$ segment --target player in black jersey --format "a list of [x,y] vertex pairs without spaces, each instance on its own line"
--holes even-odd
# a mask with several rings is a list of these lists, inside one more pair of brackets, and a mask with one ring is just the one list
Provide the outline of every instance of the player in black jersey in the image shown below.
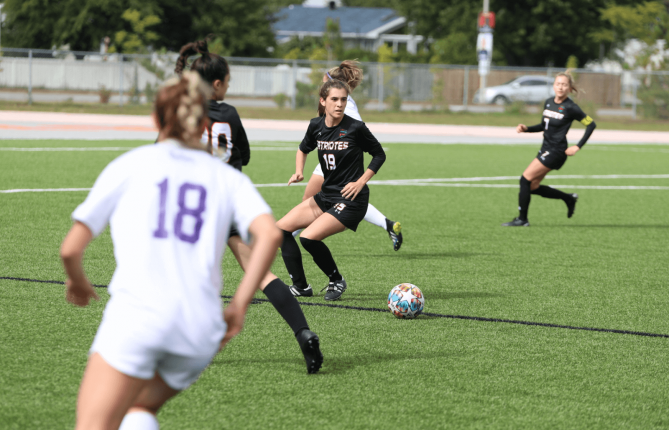
[[[344,82],[348,85],[351,92],[362,83],[363,77],[363,71],[359,66],[359,62],[352,60],[345,60],[339,65],[328,70],[323,77],[323,82],[330,80],[338,80]],[[396,252],[400,249],[403,243],[402,226],[400,222],[396,222],[389,219],[370,203],[366,214],[364,220],[385,230],[388,234],[393,244],[393,248]],[[302,200],[304,201],[317,194],[321,189],[324,179],[324,175],[320,164],[318,164],[314,170],[307,184]],[[362,121],[361,117],[356,104],[349,93],[344,113],[353,118]],[[324,109],[319,101],[318,108],[318,116],[324,115]],[[294,237],[300,232],[296,231]]]
[[[347,287],[327,246],[322,242],[325,238],[348,229],[355,231],[367,212],[369,197],[369,190],[366,184],[376,173],[385,161],[385,154],[382,147],[363,122],[344,114],[349,92],[347,84],[337,80],[329,80],[323,84],[319,92],[321,105],[325,108],[325,115],[312,119],[296,156],[296,173],[291,176],[288,185],[304,180],[303,171],[307,154],[317,149],[319,161],[324,174],[324,181],[320,192],[298,205],[276,223],[283,232],[284,238],[281,248],[283,258],[294,285],[290,287],[295,296],[313,296],[313,290],[306,280],[300,250],[293,235],[294,230],[305,228],[300,237],[300,242],[311,255],[318,266],[329,278],[325,300],[338,300]],[[374,157],[365,171],[364,164],[364,152],[370,153]]]
[[[566,72],[557,74],[554,84],[555,97],[547,99],[544,104],[542,123],[529,127],[523,124],[517,126],[517,133],[530,132],[544,132],[544,137],[542,147],[537,156],[526,169],[520,179],[519,206],[519,216],[501,226],[530,226],[527,215],[532,193],[546,198],[555,199],[561,199],[566,203],[568,210],[567,217],[572,218],[578,198],[578,194],[569,194],[547,186],[540,185],[545,176],[552,170],[559,170],[564,164],[568,156],[574,156],[586,143],[596,126],[592,118],[585,114],[568,96],[570,92],[577,92],[572,76]],[[586,126],[585,133],[577,145],[568,147],[566,135],[575,119]]]
[[[190,69],[198,72],[202,78],[213,87],[214,94],[209,102],[209,123],[202,137],[202,142],[224,162],[241,171],[243,166],[247,165],[250,159],[250,146],[239,116],[235,108],[223,102],[229,86],[230,70],[226,60],[222,57],[208,52],[208,45],[206,39],[185,45],[181,48],[175,71],[179,75],[185,67],[189,57],[196,54],[202,54],[191,64]],[[289,287],[269,271],[262,280],[260,288],[293,331],[305,357],[308,373],[317,373],[323,363],[323,357],[320,351],[318,336],[310,330],[305,317],[299,304],[291,292]],[[248,266],[251,256],[251,247],[244,242],[233,226],[227,243],[243,270]]]

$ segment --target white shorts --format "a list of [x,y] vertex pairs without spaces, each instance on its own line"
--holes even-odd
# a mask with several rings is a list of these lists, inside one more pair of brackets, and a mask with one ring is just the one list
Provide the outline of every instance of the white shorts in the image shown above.
[[134,330],[129,330],[121,324],[111,324],[103,319],[90,350],[90,354],[99,353],[107,363],[117,370],[129,376],[141,379],[151,380],[157,372],[168,386],[176,390],[183,390],[195,382],[211,361],[218,351],[218,346],[209,347],[207,351],[201,351],[196,355],[181,355],[168,352],[165,347],[156,341],[156,337],[151,331],[141,330],[145,327],[135,327]]
[[318,175],[319,176],[324,177],[324,175],[320,163],[318,163],[312,174],[314,175]]

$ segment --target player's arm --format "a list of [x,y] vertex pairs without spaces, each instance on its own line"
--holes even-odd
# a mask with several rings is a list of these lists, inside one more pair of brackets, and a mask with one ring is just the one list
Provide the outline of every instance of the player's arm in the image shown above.
[[88,305],[90,298],[100,300],[86,276],[83,267],[83,257],[85,249],[93,238],[93,234],[89,228],[84,224],[76,221],[66,236],[61,246],[60,254],[67,277],[66,284],[67,288],[66,297],[67,301],[78,306],[84,306]]
[[368,129],[364,123],[356,132],[356,143],[366,152],[373,156],[366,171],[357,181],[349,183],[342,189],[341,193],[344,198],[354,200],[367,183],[378,171],[384,163],[386,159],[385,152],[378,141]]
[[584,113],[576,105],[577,111],[577,118],[582,118],[579,120],[586,128],[584,134],[580,140],[576,145],[570,147],[566,150],[566,154],[569,156],[575,155],[587,142],[596,127],[596,124],[592,118]]
[[295,183],[301,182],[304,178],[303,172],[307,157],[308,154],[304,153],[301,149],[298,149],[296,156],[296,173],[292,175],[288,182],[288,185]]
[[249,164],[251,154],[250,145],[244,128],[242,124],[240,119],[238,117],[239,125],[236,137],[234,141],[235,146],[239,149],[242,161],[242,165],[245,166]]
[[118,200],[123,193],[129,172],[134,172],[133,153],[126,153],[109,164],[99,176],[85,201],[74,210],[72,217],[75,222],[62,243],[60,255],[68,278],[66,282],[67,287],[66,300],[78,306],[86,306],[91,298],[99,299],[93,288],[84,273],[82,263],[85,249],[92,239],[100,234],[107,225]]
[[306,161],[307,155],[317,147],[317,142],[314,136],[314,132],[315,126],[312,119],[310,123],[305,136],[299,146],[296,156],[296,170],[289,180],[288,184],[300,182],[304,179],[303,171]]
[[517,133],[522,133],[526,132],[531,133],[540,132],[544,131],[545,126],[541,123],[536,125],[530,126],[529,127],[523,124],[519,124],[516,129]]

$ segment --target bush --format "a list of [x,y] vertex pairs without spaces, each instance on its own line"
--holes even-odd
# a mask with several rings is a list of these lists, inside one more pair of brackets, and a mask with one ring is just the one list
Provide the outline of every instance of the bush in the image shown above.
[[359,111],[362,111],[369,102],[370,98],[367,95],[363,88],[359,87],[351,94],[351,96],[354,100]]
[[527,112],[526,104],[524,102],[520,101],[515,101],[511,103],[504,106],[504,112],[508,114],[515,114],[519,115],[522,114],[526,114]]
[[318,101],[318,85],[302,83],[303,82],[296,82],[296,87],[297,91],[296,98],[296,108],[303,108],[308,107],[316,109]]
[[399,112],[401,110],[401,106],[403,101],[400,93],[398,89],[394,89],[392,93],[386,100],[390,105],[390,110],[395,112]]
[[655,119],[669,119],[669,77],[658,75],[646,78],[644,84],[638,88],[637,96],[641,103],[639,106],[640,113],[644,118]]
[[154,100],[157,90],[157,86],[159,85],[151,86],[147,81],[144,91],[145,98],[147,103],[152,104]]
[[287,102],[289,101],[290,97],[283,93],[279,93],[274,96],[273,99],[279,108],[284,108]]
[[580,100],[577,99],[576,102],[584,113],[594,119],[597,119],[597,115],[598,105],[592,101]]
[[100,86],[99,91],[100,103],[104,104],[108,104],[111,96],[112,91],[108,89],[107,90],[104,85]]

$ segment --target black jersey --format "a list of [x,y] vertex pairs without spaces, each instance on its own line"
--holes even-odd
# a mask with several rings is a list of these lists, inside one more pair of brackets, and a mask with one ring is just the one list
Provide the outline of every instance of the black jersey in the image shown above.
[[211,143],[216,153],[217,148],[220,159],[238,170],[242,171],[242,166],[246,166],[250,159],[250,145],[238,113],[234,107],[227,104],[211,100],[209,103],[209,110],[208,114],[210,123],[205,130],[202,137],[202,143]]
[[529,132],[540,131],[544,131],[544,136],[542,150],[552,150],[565,151],[568,145],[566,136],[571,126],[573,120],[577,120],[587,126],[594,121],[582,111],[580,107],[569,98],[565,99],[562,103],[556,105],[554,98],[550,98],[545,101],[541,124],[528,128]]
[[[322,191],[325,196],[332,198],[342,198],[341,193],[346,184],[357,181],[365,172],[363,151],[370,153],[373,157],[368,168],[377,173],[385,160],[385,152],[378,141],[367,128],[365,123],[344,115],[342,121],[334,127],[326,127],[325,122],[325,116],[312,119],[304,138],[299,147],[302,152],[308,153],[318,148],[318,157],[324,176]],[[368,198],[369,190],[366,184],[359,195]]]

